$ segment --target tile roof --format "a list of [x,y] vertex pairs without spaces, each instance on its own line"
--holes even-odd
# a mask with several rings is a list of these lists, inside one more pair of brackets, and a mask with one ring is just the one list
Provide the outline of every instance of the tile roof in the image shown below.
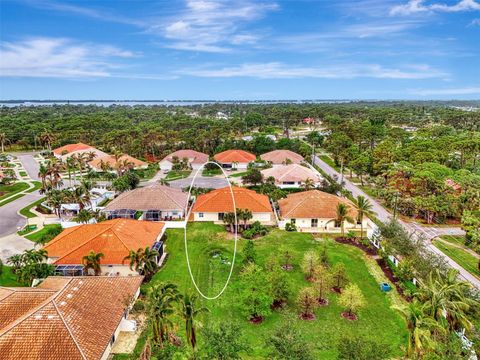
[[256,156],[253,154],[243,150],[226,150],[226,151],[216,154],[214,157],[215,160],[221,163],[231,163],[235,162],[242,163],[248,163],[256,160]]
[[[193,207],[193,212],[230,212],[234,211],[232,197],[229,186],[221,189],[214,190],[206,194],[203,194],[198,197]],[[248,209],[254,212],[261,213],[272,212],[271,203],[270,205],[269,198],[265,195],[259,194],[252,190],[232,186],[236,208],[244,209]]]
[[82,258],[91,251],[104,253],[104,258],[101,259],[101,263],[105,265],[122,264],[123,260],[128,254],[130,250],[136,250],[140,248],[151,247],[161,233],[164,226],[163,222],[155,222],[141,221],[130,219],[115,219],[93,224],[87,224],[73,227],[66,229],[60,234],[44,246],[50,258],[56,258],[53,264],[82,264]]
[[161,211],[179,210],[184,211],[188,202],[188,194],[184,193],[181,189],[172,188],[157,183],[147,187],[139,188],[129,191],[123,193],[113,200],[106,206],[105,210],[110,211],[122,209],[130,209],[142,211],[153,210],[163,210]]
[[186,149],[182,149],[174,152],[165,157],[162,161],[172,161],[173,157],[177,156],[179,160],[183,160],[184,158],[188,158],[190,163],[202,164],[208,161],[209,157],[207,154],[203,153],[193,150]]
[[117,161],[113,155],[109,155],[98,157],[97,157],[90,162],[89,165],[98,170],[101,170],[101,163],[107,163],[114,169],[118,168],[117,167],[118,162],[122,162],[126,160],[134,165],[135,168],[139,167],[146,166],[149,164],[145,162],[126,154],[124,154],[120,157],[119,158],[117,163]]
[[340,202],[346,204],[349,208],[349,216],[356,218],[357,214],[357,211],[354,204],[350,200],[343,198],[317,190],[312,190],[303,192],[293,193],[289,195],[285,198],[278,201],[278,203],[280,210],[280,216],[283,218],[314,218],[335,219],[337,206]]
[[[11,295],[0,300],[0,320],[11,310],[11,297],[15,296],[17,305],[25,311],[15,314],[8,323],[0,323],[0,356],[2,360],[16,360],[20,359],[39,360],[97,360],[101,359],[107,347],[125,312],[127,300],[134,296],[142,283],[143,277],[139,276],[115,277],[95,277],[62,277],[63,285],[60,289],[33,288],[26,290],[20,290],[12,288],[0,288],[4,291],[11,290]],[[32,302],[32,293],[41,294],[45,296],[42,302],[37,298]]]
[[54,154],[61,155],[67,154],[75,151],[84,150],[91,150],[95,149],[95,148],[89,145],[82,143],[78,143],[74,144],[68,144],[55,149],[53,151]]
[[321,176],[316,172],[311,169],[301,165],[297,164],[291,164],[289,165],[284,165],[267,169],[261,171],[265,179],[269,177],[274,177],[277,182],[304,182],[308,178],[312,179],[314,182],[318,182],[322,180]]
[[300,164],[304,159],[302,156],[292,151],[288,150],[273,150],[275,151],[268,152],[259,156],[263,160],[268,161],[274,164],[285,164],[286,160],[288,159],[293,163]]

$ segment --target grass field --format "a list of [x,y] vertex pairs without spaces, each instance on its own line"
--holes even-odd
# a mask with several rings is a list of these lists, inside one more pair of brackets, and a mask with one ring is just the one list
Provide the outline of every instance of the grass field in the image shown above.
[[4,265],[2,268],[2,271],[0,275],[0,286],[14,287],[23,286],[17,282],[15,276],[12,272],[10,267]]
[[[397,312],[391,308],[390,302],[386,295],[380,291],[378,283],[370,273],[364,260],[365,255],[357,248],[336,243],[330,240],[323,240],[328,242],[328,255],[331,265],[340,262],[345,264],[349,280],[359,285],[366,299],[367,306],[358,313],[360,319],[354,323],[344,319],[340,315],[343,310],[337,303],[337,296],[333,292],[330,296],[330,305],[316,310],[317,320],[313,321],[296,320],[303,334],[315,350],[315,357],[319,359],[337,359],[337,344],[341,336],[347,334],[362,334],[391,346],[396,357],[402,354],[401,348],[406,344],[406,332],[405,323]],[[221,252],[223,259],[232,259],[234,240],[228,239],[223,227],[206,223],[193,223],[188,226],[188,242],[189,256],[193,274],[200,289],[207,295],[215,295],[222,287],[228,275],[230,265],[222,263],[218,258],[213,258],[212,254]],[[245,240],[239,240],[237,258],[231,281],[223,295],[219,299],[203,302],[212,311],[201,319],[204,324],[211,322],[234,322],[239,323],[253,351],[247,355],[241,354],[246,358],[253,359],[268,358],[269,350],[265,345],[265,340],[283,320],[284,315],[279,312],[274,312],[258,325],[250,324],[240,310],[239,301],[238,278],[241,267],[241,251]],[[298,314],[295,302],[296,295],[301,288],[309,285],[300,269],[300,264],[305,251],[321,246],[310,234],[298,233],[289,233],[276,229],[265,237],[254,241],[259,263],[263,265],[269,256],[278,252],[280,247],[284,245],[292,251],[294,270],[288,273],[295,293],[290,300],[286,311]],[[176,283],[181,291],[195,291],[186,266],[183,229],[168,230],[167,250],[169,256],[165,267],[152,278],[151,283],[168,282]],[[144,340],[139,341],[135,354],[116,356],[115,359],[136,359]],[[184,336],[183,323],[177,320],[180,336]]]
[[203,169],[202,174],[202,176],[210,177],[223,174],[222,173],[222,170],[217,167],[216,167],[212,169]]
[[171,172],[170,170],[165,178],[166,181],[176,180],[185,178],[189,176],[191,172],[190,170],[182,171],[172,170]]
[[15,194],[25,190],[29,188],[29,187],[28,183],[24,182],[19,182],[9,185],[0,185],[0,194],[2,194],[0,197],[0,201],[1,201]]
[[466,251],[454,246],[445,243],[438,240],[434,240],[433,244],[444,253],[451,258],[466,270],[477,277],[480,277],[480,273],[478,269],[478,259],[474,256]]
[[43,242],[47,242],[52,239],[62,231],[62,228],[60,224],[50,224],[46,225],[40,230],[24,237],[33,242],[37,243],[42,241],[42,239],[46,241]]
[[43,202],[47,198],[42,198],[30,204],[19,211],[20,214],[28,218],[33,218],[37,216],[37,215],[30,211],[33,208],[37,206]]

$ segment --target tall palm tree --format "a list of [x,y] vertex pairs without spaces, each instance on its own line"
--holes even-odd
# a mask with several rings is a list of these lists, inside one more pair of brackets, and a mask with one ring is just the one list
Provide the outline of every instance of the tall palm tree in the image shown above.
[[411,356],[414,354],[421,355],[425,350],[433,347],[434,343],[431,330],[437,330],[441,331],[442,329],[439,323],[425,313],[425,306],[415,299],[411,304],[410,302],[406,308],[400,308],[396,307],[396,309],[400,311],[404,317],[407,323],[407,327],[409,335],[408,342],[407,355]]
[[40,134],[39,138],[41,142],[45,147],[45,144],[50,152],[52,149],[52,144],[55,140],[55,136],[46,129],[44,129],[44,132]]
[[313,179],[309,178],[307,178],[302,185],[302,188],[307,191],[313,189],[315,186]]
[[230,232],[233,233],[237,224],[235,222],[235,214],[232,212],[228,212],[224,214],[223,221],[229,228]]
[[152,326],[153,340],[158,346],[168,340],[169,331],[173,324],[171,318],[175,313],[175,304],[179,301],[181,297],[175,284],[169,283],[161,283],[151,287],[147,295],[147,309],[151,326]]
[[239,220],[243,221],[244,230],[246,229],[248,221],[253,218],[253,215],[251,210],[247,209],[237,209],[237,216]]
[[140,248],[136,251],[130,250],[129,254],[123,260],[123,262],[129,260],[129,265],[131,270],[135,269],[136,272],[145,276],[145,281],[149,281],[158,269],[158,259],[159,253],[155,250],[151,250],[148,246],[144,249]]
[[48,167],[43,164],[40,164],[39,168],[38,177],[40,178],[42,186],[41,191],[42,189],[41,193],[45,193],[47,190],[47,181],[48,171]]
[[50,190],[46,192],[46,202],[48,206],[54,209],[54,213],[61,219],[61,206],[64,202],[66,199],[65,192],[62,191],[57,189],[50,189]]
[[354,223],[354,219],[348,215],[349,211],[349,207],[345,204],[340,202],[337,206],[336,212],[337,218],[336,216],[336,221],[340,224],[342,237],[344,237],[344,231],[345,221],[347,221],[351,223]]
[[195,326],[201,326],[201,323],[196,319],[198,315],[204,312],[210,312],[206,307],[197,307],[198,296],[195,292],[194,294],[186,294],[182,296],[180,301],[181,307],[180,312],[182,317],[185,321],[185,325],[187,341],[189,342],[193,349],[195,349],[197,341],[196,338],[196,333]]
[[140,247],[137,251],[131,250],[130,250],[128,255],[124,258],[122,263],[125,263],[128,259],[129,263],[130,270],[134,270],[139,273],[142,265],[143,255],[144,250]]
[[65,162],[66,168],[68,172],[69,182],[69,186],[72,187],[72,170],[75,176],[75,171],[76,161],[74,157],[68,157]]
[[94,218],[94,215],[91,210],[83,209],[79,211],[76,216],[72,218],[72,220],[78,223],[87,224]]
[[357,220],[360,222],[361,232],[360,238],[362,239],[363,237],[363,221],[365,216],[371,216],[373,212],[372,211],[372,205],[369,201],[369,200],[362,196],[358,196],[357,199]]
[[104,254],[100,252],[101,253],[95,253],[92,249],[89,254],[83,257],[82,260],[84,267],[84,271],[88,274],[90,268],[94,271],[95,276],[97,276],[101,273],[101,269],[100,262],[101,264],[101,259],[104,258]]
[[1,149],[1,153],[4,153],[5,151],[5,144],[9,142],[9,140],[4,132],[3,132],[1,133],[0,134],[0,141]]

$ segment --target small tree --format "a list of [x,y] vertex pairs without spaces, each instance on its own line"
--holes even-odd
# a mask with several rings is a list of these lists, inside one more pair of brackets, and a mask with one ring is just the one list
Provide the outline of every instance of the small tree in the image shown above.
[[288,277],[286,273],[282,271],[277,270],[273,270],[268,273],[267,277],[267,281],[269,285],[269,293],[273,300],[273,307],[277,307],[282,306],[286,302],[291,295],[292,291],[292,287]]
[[250,349],[243,336],[241,327],[239,325],[228,322],[222,322],[220,324],[204,328],[202,331],[204,347],[204,352],[207,356],[208,359],[227,360],[233,359],[231,360],[241,359],[239,353],[249,351]]
[[254,242],[252,240],[248,240],[244,246],[243,251],[243,264],[256,263],[257,256],[256,253],[254,246]]
[[327,295],[332,285],[332,277],[326,268],[326,267],[320,264],[315,268],[314,287],[316,294],[317,301],[319,305],[324,305],[328,303]]
[[280,268],[280,263],[278,258],[275,254],[271,254],[267,259],[265,263],[265,268],[267,272],[269,272],[278,271]]
[[334,267],[332,272],[333,282],[334,286],[337,291],[339,291],[344,287],[348,280],[346,274],[345,265],[342,263],[336,263]]
[[272,298],[269,294],[265,275],[262,269],[258,266],[252,263],[246,265],[241,275],[242,284],[241,285],[243,289],[241,294],[242,300],[243,310],[250,321],[258,323],[262,321],[265,316],[269,315],[271,311],[270,306],[273,302]]
[[304,336],[295,325],[295,319],[287,318],[279,328],[267,339],[267,343],[272,349],[269,358],[277,360],[312,360],[316,358],[313,355],[310,343],[306,341]]
[[321,263],[325,266],[328,266],[328,252],[326,240],[325,239],[323,243],[321,246],[319,254],[319,259]]
[[242,182],[245,184],[250,184],[254,186],[263,183],[263,174],[257,169],[251,169],[243,176],[242,177]]
[[339,304],[345,308],[349,318],[352,319],[356,319],[356,312],[361,308],[365,306],[365,299],[359,287],[355,284],[349,284],[342,293],[339,298]]
[[316,318],[313,312],[317,302],[315,297],[315,293],[314,289],[310,287],[305,288],[301,289],[298,295],[297,300],[297,305],[301,311],[300,318],[304,320],[312,320]]
[[282,256],[282,268],[287,271],[292,269],[293,267],[292,263],[293,256],[291,252],[288,248],[289,247],[283,247],[280,252],[281,252]]
[[318,255],[315,250],[310,250],[305,253],[302,263],[302,269],[305,274],[307,280],[310,281],[313,279],[314,273],[316,267],[319,263],[319,259]]
[[354,336],[343,335],[338,343],[338,360],[376,360],[391,359],[391,348],[389,344],[383,343],[378,343],[372,339],[366,338],[360,335],[352,335]]

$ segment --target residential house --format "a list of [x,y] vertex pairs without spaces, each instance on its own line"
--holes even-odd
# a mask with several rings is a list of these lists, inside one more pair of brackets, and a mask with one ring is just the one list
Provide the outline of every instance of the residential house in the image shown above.
[[193,150],[183,149],[185,150],[179,150],[172,153],[164,158],[159,164],[162,171],[167,172],[172,170],[175,161],[182,161],[185,159],[187,160],[188,164],[193,170],[197,170],[205,163],[209,161],[209,155]]
[[184,193],[181,189],[173,188],[156,183],[152,185],[136,189],[122,193],[105,206],[103,210],[107,215],[108,218],[116,218],[124,216],[129,213],[134,214],[138,212],[142,212],[142,219],[152,221],[167,221],[181,219],[185,217],[185,210],[188,204],[188,194]]
[[101,157],[97,157],[90,162],[89,161],[89,166],[95,171],[100,172],[104,172],[108,168],[110,172],[115,172],[121,170],[122,167],[132,169],[145,169],[148,167],[148,163],[145,162],[126,154],[124,154],[119,157],[115,157],[114,155],[106,155]]
[[152,222],[127,219],[115,219],[93,224],[88,224],[71,227],[66,229],[42,248],[48,252],[48,263],[55,265],[57,273],[69,276],[85,275],[83,268],[83,257],[92,251],[105,254],[101,261],[101,274],[115,274],[124,275],[137,274],[129,268],[128,262],[124,262],[124,258],[129,255],[130,249],[135,251],[149,247],[156,250],[160,253],[156,262],[161,263],[163,256],[163,244],[164,224],[160,222]]
[[226,150],[226,151],[219,153],[214,156],[214,160],[218,163],[224,168],[229,169],[247,169],[248,165],[256,160],[256,156],[253,154],[243,150]]
[[274,167],[291,164],[300,164],[305,160],[302,156],[292,151],[288,150],[275,150],[261,155],[260,156],[261,159],[269,163]]
[[[317,190],[309,190],[311,191],[299,192],[290,194],[285,198],[278,201],[279,215],[280,220],[279,227],[284,228],[287,223],[291,223],[296,225],[298,231],[319,232],[340,232],[341,228],[337,220],[337,206],[344,203],[348,208],[348,214],[354,221],[352,224],[345,220],[344,227],[345,230],[360,230],[360,225],[357,220],[358,214],[356,207],[350,200],[343,198]],[[370,225],[368,220],[365,216],[363,220],[364,231],[367,231]]]
[[39,286],[32,288],[14,288],[0,287],[0,359],[5,360],[56,360],[60,359],[77,360],[108,360],[112,347],[121,331],[131,331],[137,327],[135,321],[128,319],[131,303],[138,297],[143,277],[139,276],[97,277],[48,277]]
[[[249,223],[257,221],[265,225],[274,225],[274,216],[269,199],[266,195],[259,194],[252,190],[238,187],[233,187],[231,192],[230,187],[226,187],[220,189],[214,190],[206,194],[199,195],[193,206],[192,212],[194,221],[212,221],[216,223],[223,223],[225,213],[234,212],[235,208],[240,209],[247,209],[251,211],[253,216]],[[232,197],[232,192],[234,198],[235,206]]]
[[92,146],[82,143],[76,143],[74,144],[68,144],[60,147],[53,150],[53,153],[55,157],[63,161],[70,157],[74,155],[78,156],[84,154],[94,154],[96,158],[102,157],[107,155],[104,151],[99,150]]
[[288,165],[281,165],[274,167],[262,170],[261,172],[265,179],[272,177],[275,179],[275,183],[278,187],[283,188],[299,188],[306,184],[307,179],[311,180],[313,186],[318,186],[323,179],[320,174],[316,171],[308,167],[303,166],[298,164],[292,164]]

